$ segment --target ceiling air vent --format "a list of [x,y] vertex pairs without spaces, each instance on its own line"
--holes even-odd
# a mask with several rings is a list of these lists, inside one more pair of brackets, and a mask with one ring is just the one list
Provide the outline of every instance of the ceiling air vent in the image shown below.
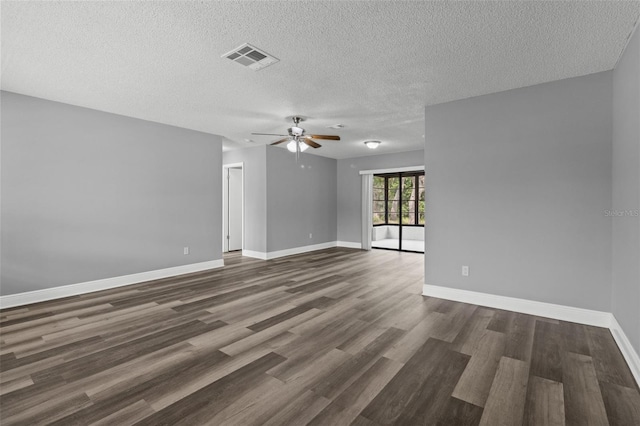
[[221,57],[225,57],[244,66],[254,70],[255,71],[262,69],[279,61],[277,58],[249,44],[246,43],[231,51],[226,53]]

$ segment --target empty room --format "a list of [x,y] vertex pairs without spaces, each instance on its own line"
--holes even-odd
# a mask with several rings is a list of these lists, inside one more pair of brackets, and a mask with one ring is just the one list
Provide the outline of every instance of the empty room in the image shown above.
[[0,423],[4,425],[450,425],[455,426],[640,425],[640,1],[1,1],[0,155]]

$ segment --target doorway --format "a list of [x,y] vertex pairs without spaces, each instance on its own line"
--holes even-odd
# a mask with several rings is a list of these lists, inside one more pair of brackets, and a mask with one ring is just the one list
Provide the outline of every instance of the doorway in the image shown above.
[[372,234],[371,243],[372,248],[424,253],[425,198],[424,186],[425,182],[425,171],[412,171],[377,174],[373,174]]
[[228,252],[243,250],[244,232],[244,170],[243,163],[223,165],[223,252]]

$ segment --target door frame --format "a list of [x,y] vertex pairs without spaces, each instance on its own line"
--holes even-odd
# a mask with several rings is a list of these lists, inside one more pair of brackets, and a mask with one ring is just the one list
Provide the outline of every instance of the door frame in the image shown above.
[[[366,205],[372,205],[373,189],[372,191],[373,179],[373,175],[380,174],[392,174],[406,172],[414,172],[425,171],[425,165],[417,165],[415,166],[410,166],[390,168],[383,169],[363,170],[359,171],[359,175],[372,175],[372,180],[370,184],[371,187],[367,194],[366,200],[363,200],[361,208],[362,210],[361,220],[365,221],[365,216],[369,216]],[[371,234],[372,227],[367,231]],[[387,249],[389,250],[400,251],[395,249]],[[401,247],[401,242],[399,242],[399,247]],[[375,248],[379,250],[384,248]],[[426,233],[426,225],[425,227],[425,235]],[[364,245],[364,241],[362,241],[363,247]],[[407,250],[402,250],[408,252]]]
[[[413,224],[402,224],[402,202],[403,178],[408,177],[421,176],[425,176],[425,170],[415,170],[413,171],[404,171],[384,173],[377,173],[371,176],[385,178],[385,201],[385,224],[381,225],[372,225],[373,230],[374,228],[382,226],[398,226],[398,248],[382,247],[373,247],[371,248],[386,250],[417,253],[423,253],[423,251],[416,251],[403,248],[403,228],[408,227],[416,227],[423,228],[423,233],[424,231],[425,225]],[[398,224],[388,224],[388,178],[397,178],[399,187],[400,197],[398,201]],[[418,192],[418,187],[416,184],[415,189],[415,205],[416,209],[415,214],[415,219],[417,223],[419,219],[419,212],[418,205],[419,201]],[[417,184],[417,179],[415,179],[415,183]]]
[[244,250],[245,244],[245,173],[244,162],[235,163],[223,164],[222,175],[223,175],[222,182],[222,230],[222,252],[224,253],[228,252],[227,228],[228,226],[227,219],[228,221],[228,169],[233,168],[240,168],[242,172],[241,199],[241,227],[242,231],[241,246],[241,250]]

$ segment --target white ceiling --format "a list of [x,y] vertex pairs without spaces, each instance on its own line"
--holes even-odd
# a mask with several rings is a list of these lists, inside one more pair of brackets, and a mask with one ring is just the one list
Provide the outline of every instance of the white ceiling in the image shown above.
[[[115,2],[2,2],[2,89],[38,97],[212,133],[225,136],[225,147],[243,147],[274,140],[266,136],[250,136],[251,132],[281,133],[290,125],[283,117],[299,114],[310,117],[304,125],[308,132],[340,134],[342,142],[324,141],[315,154],[337,158],[420,149],[423,145],[423,106],[613,69],[640,14],[640,1],[591,2],[583,1],[430,2],[426,1],[331,1]],[[247,41],[280,59],[280,63],[256,72],[219,56]],[[384,142],[376,151],[367,150],[362,141],[377,138]],[[338,131],[326,128],[338,122],[347,126]]]

